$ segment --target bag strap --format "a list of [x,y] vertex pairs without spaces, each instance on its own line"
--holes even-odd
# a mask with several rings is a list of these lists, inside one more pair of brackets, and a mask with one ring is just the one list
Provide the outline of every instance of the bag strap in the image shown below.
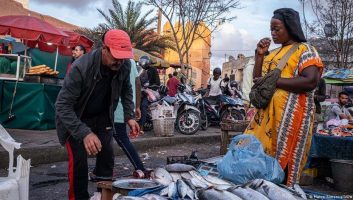
[[301,43],[294,43],[292,46],[280,60],[277,66],[278,69],[282,71],[282,70],[288,61],[291,55],[296,51],[300,44]]

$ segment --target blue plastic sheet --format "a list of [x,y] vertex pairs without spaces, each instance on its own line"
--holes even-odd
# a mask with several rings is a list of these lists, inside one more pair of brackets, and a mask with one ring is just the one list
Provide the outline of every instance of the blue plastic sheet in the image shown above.
[[128,192],[128,196],[142,196],[146,194],[158,194],[166,187],[164,186],[158,186],[160,187],[149,189],[140,189],[132,190]]
[[259,140],[253,135],[244,134],[242,135],[238,135],[233,138],[228,151],[221,161],[218,163],[217,168],[221,177],[225,179],[229,180],[236,184],[243,184],[248,182],[254,179],[264,179],[270,181],[274,183],[281,183],[284,179],[284,173],[282,169],[277,160],[269,156],[264,153],[263,147]]

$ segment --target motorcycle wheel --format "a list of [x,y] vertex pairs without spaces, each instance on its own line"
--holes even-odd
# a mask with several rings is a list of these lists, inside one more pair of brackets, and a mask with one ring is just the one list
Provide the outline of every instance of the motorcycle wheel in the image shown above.
[[232,116],[234,120],[245,120],[245,117],[243,113],[238,110],[231,110],[231,114],[228,110],[225,110],[221,115],[221,121],[224,121],[227,117],[227,116],[231,115]]
[[177,127],[179,132],[186,135],[192,135],[196,133],[199,129],[201,125],[201,121],[200,114],[194,110],[188,110],[181,112],[177,117],[176,121],[177,123]]

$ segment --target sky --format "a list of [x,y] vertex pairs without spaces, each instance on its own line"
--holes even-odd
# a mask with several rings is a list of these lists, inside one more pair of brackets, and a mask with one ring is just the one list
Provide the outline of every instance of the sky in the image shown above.
[[[238,17],[229,23],[225,23],[212,35],[211,50],[212,55],[211,60],[211,68],[217,67],[221,67],[223,62],[231,55],[235,57],[240,53],[250,56],[254,54],[257,42],[262,38],[270,36],[270,21],[274,10],[285,7],[292,8],[298,11],[302,18],[302,5],[299,0],[240,0],[241,4],[241,9],[232,9],[231,14]],[[34,11],[55,17],[62,20],[82,27],[93,27],[105,21],[95,8],[106,10],[112,7],[111,0],[30,0],[29,8]],[[306,3],[305,15],[309,21],[314,19],[312,12]],[[123,7],[127,5],[128,0],[119,0]],[[143,12],[154,8],[145,6],[142,11]]]

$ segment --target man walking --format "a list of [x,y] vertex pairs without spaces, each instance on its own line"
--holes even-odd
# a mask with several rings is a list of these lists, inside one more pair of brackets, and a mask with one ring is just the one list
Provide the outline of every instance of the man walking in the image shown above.
[[168,94],[170,97],[174,97],[177,93],[177,89],[179,84],[179,80],[177,79],[178,73],[179,72],[174,72],[172,77],[168,80],[167,84],[168,90]]
[[97,159],[94,174],[106,180],[112,179],[114,160],[113,149],[111,145],[111,141],[114,130],[113,128],[114,120],[114,111],[120,97],[123,105],[124,115],[124,119],[130,127],[132,131],[136,133],[139,131],[139,126],[134,119],[134,105],[132,101],[132,91],[129,78],[130,70],[130,63],[129,59],[133,57],[130,39],[126,32],[115,29],[107,32],[104,37],[103,47],[84,55],[78,60],[74,62],[72,67],[65,79],[64,84],[57,98],[56,105],[56,124],[58,137],[61,144],[66,146],[68,152],[69,162],[69,184],[70,182],[69,197],[70,200],[86,200],[90,197],[87,190],[88,180],[88,176],[87,155],[95,155]]

